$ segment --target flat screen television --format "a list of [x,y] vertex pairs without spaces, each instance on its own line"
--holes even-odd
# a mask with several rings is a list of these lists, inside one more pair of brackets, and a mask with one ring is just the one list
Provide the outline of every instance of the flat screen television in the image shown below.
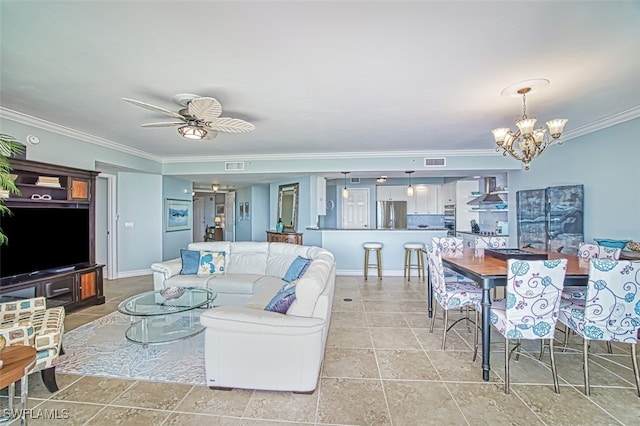
[[90,262],[90,222],[89,209],[67,208],[39,208],[11,207],[11,214],[0,215],[0,228],[8,238],[8,243],[0,246],[0,282],[4,283],[18,281],[39,274],[59,272],[77,266],[87,266]]

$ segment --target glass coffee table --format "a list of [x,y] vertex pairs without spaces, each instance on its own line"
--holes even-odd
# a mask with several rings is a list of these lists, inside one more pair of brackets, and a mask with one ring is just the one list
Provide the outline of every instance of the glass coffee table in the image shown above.
[[150,344],[165,343],[191,337],[205,330],[199,320],[200,308],[209,306],[216,297],[216,293],[204,288],[186,288],[183,294],[178,298],[167,300],[157,291],[149,291],[129,298],[123,301],[118,305],[117,310],[122,313],[131,316],[131,324],[125,334],[126,338],[135,343],[139,343],[146,347]]

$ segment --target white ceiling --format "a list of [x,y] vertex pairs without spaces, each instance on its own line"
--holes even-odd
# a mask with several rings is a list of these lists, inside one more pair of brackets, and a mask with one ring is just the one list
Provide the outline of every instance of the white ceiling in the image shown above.
[[[492,127],[512,126],[521,113],[521,99],[500,97],[502,88],[525,79],[546,78],[552,82],[547,88],[528,97],[528,115],[537,115],[540,121],[558,117],[568,118],[567,132],[638,107],[640,95],[640,2],[515,2],[286,1],[224,2],[214,1],[0,1],[0,106],[113,142],[167,160],[185,157],[274,154],[355,153],[481,149],[493,149]],[[223,116],[241,118],[255,124],[257,130],[244,134],[221,134],[213,141],[186,141],[173,128],[143,128],[139,125],[171,118],[126,103],[120,98],[129,97],[173,110],[180,108],[171,98],[180,92],[215,97],[223,104]]]

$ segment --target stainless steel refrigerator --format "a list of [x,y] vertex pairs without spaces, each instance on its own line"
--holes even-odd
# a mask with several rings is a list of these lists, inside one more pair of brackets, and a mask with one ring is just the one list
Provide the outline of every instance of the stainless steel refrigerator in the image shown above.
[[518,247],[529,247],[569,254],[576,254],[579,242],[584,241],[583,224],[583,205],[584,195],[583,185],[549,187],[544,189],[517,191],[517,221]]
[[407,229],[407,201],[377,201],[377,229]]

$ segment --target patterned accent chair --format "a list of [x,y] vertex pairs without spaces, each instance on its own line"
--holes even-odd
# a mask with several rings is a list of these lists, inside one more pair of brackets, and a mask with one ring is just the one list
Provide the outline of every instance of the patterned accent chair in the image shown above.
[[[517,350],[516,358],[517,362],[522,339],[531,340],[548,339],[551,361],[551,367],[555,392],[559,394],[559,388],[553,348],[555,326],[558,319],[562,289],[567,267],[567,259],[541,260],[531,261],[508,259],[508,266],[506,292],[506,298],[493,300],[491,305],[490,322],[505,338],[505,393],[510,394],[509,377],[509,360],[512,353]],[[515,347],[510,350],[509,340],[517,340]],[[474,361],[477,353],[477,334],[474,355]]]
[[[446,338],[447,331],[457,323],[468,318],[463,317],[458,319],[450,327],[448,324],[448,310],[473,306],[477,310],[482,297],[482,290],[477,286],[472,283],[464,281],[446,281],[440,251],[436,246],[427,247],[427,253],[429,268],[429,278],[432,284],[432,290],[436,300],[444,310],[444,321],[442,345],[442,350],[445,350]],[[433,310],[432,320],[429,333],[433,333],[436,315],[436,303]],[[477,325],[475,331],[477,341]]]
[[[618,260],[621,253],[621,249],[601,246],[582,242],[578,247],[577,256],[584,261],[588,261],[592,259],[605,259]],[[565,299],[574,300],[580,300],[584,301],[586,293],[586,288],[583,286],[566,286],[563,291],[562,296]]]
[[493,236],[481,236],[476,238],[476,249],[495,248],[507,248],[508,242],[507,237]]
[[55,377],[55,366],[61,351],[64,328],[65,309],[61,307],[47,309],[45,297],[39,297],[28,299],[0,303],[0,332],[7,341],[7,346],[16,345],[32,346],[37,350],[35,371],[40,371],[45,386],[51,392],[56,392],[58,388]]
[[[463,252],[463,239],[455,237],[432,237],[432,245],[440,251],[441,256],[462,256]],[[473,283],[474,282],[446,267],[444,267],[445,281],[464,281]]]
[[[559,321],[579,335],[583,337],[583,366],[585,386],[584,391],[586,397],[590,395],[588,360],[589,342],[598,341],[630,343],[632,362],[638,396],[640,396],[640,378],[636,353],[636,346],[640,329],[640,261],[622,261],[603,259],[592,259],[590,263],[588,284],[584,301],[568,300],[563,300],[559,315]],[[565,348],[567,343],[569,333],[565,332]]]

